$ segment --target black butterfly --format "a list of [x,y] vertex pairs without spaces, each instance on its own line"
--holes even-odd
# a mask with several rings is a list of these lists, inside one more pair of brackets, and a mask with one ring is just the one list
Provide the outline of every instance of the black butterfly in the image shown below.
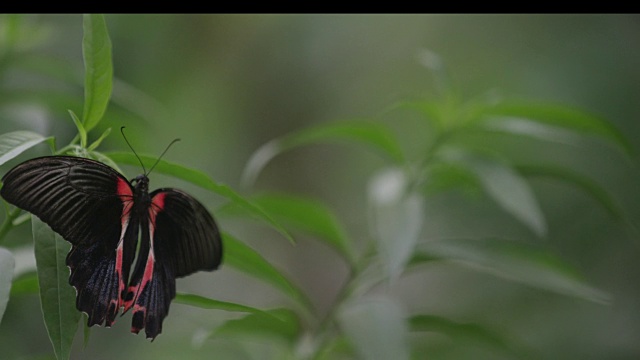
[[[32,159],[17,165],[2,178],[3,184],[0,194],[6,201],[35,215],[73,245],[65,261],[71,270],[69,282],[77,291],[76,308],[88,314],[88,325],[112,325],[119,310],[124,307],[123,314],[133,308],[131,332],[137,333],[144,328],[147,338],[155,338],[162,330],[162,323],[168,312],[170,304],[176,293],[175,278],[185,276],[200,270],[214,270],[220,265],[222,257],[222,243],[218,228],[211,215],[201,203],[183,191],[171,188],[162,188],[149,193],[147,173],[138,176],[130,182],[114,169],[97,161],[72,156],[50,156]],[[138,252],[135,268],[130,276],[139,238],[141,242]]]

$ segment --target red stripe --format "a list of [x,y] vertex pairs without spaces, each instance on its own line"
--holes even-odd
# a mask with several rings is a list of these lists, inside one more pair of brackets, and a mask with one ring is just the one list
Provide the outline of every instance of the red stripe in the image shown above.
[[[128,291],[136,293],[131,301],[125,303],[124,313],[133,306],[134,314],[141,311],[146,312],[146,306],[136,303],[141,292],[146,291],[146,287],[153,279],[155,263],[154,241],[156,218],[157,214],[164,209],[165,193],[159,193],[152,198],[152,203],[148,210],[149,217],[149,236],[150,246],[144,270],[143,276],[139,284],[129,287]],[[133,327],[132,331],[137,333]]]
[[150,216],[153,216],[155,223],[155,215],[156,215],[158,211],[160,211],[164,210],[166,193],[165,192],[161,192],[157,194],[152,198],[152,207],[156,207],[155,212],[153,215],[150,212]]
[[[164,204],[164,194],[160,193],[152,198],[152,206],[149,207],[149,235],[150,247],[143,276],[140,283],[138,291],[144,291],[147,285],[153,278],[153,273],[155,261],[154,242],[156,216],[159,210],[163,208]],[[138,305],[136,304],[133,311],[135,312]]]
[[123,247],[123,238],[126,228],[123,228],[123,230],[121,238],[116,251],[116,266],[115,270],[118,278],[118,302],[117,304],[118,308],[124,306],[124,291],[125,285],[123,277],[122,269]]
[[133,192],[132,191],[131,186],[127,181],[122,178],[118,177],[117,180],[117,193],[123,201],[125,201],[125,197],[131,200],[133,196]]
[[124,238],[129,224],[130,214],[133,204],[133,193],[130,184],[122,178],[117,178],[117,194],[120,198],[123,204],[123,208],[121,216],[121,233],[116,252],[116,265],[115,270],[117,274],[119,283],[118,290],[118,308],[125,306],[125,298],[124,300],[126,283],[129,279],[124,279],[122,270],[123,252]]

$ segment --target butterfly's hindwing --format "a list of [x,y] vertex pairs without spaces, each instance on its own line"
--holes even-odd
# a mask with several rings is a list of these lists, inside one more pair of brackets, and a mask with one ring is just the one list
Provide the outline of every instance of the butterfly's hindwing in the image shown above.
[[131,279],[130,292],[134,294],[132,301],[125,306],[125,311],[133,307],[132,331],[137,333],[144,328],[148,338],[153,338],[162,330],[162,322],[168,313],[171,300],[175,297],[175,278],[187,275],[199,270],[212,270],[218,267],[221,261],[222,245],[218,229],[213,219],[204,206],[187,194],[179,190],[167,188],[154,191],[150,196],[150,203],[146,219],[148,225],[141,224],[141,244],[136,267]]

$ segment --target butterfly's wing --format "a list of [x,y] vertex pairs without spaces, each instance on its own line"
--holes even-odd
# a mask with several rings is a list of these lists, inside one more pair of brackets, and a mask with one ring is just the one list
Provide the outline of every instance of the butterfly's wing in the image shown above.
[[113,323],[118,310],[122,306],[125,287],[137,245],[138,221],[131,210],[133,203],[133,189],[127,180],[115,170],[101,163],[83,158],[64,156],[51,156],[29,160],[16,166],[5,175],[0,193],[6,201],[35,215],[73,245],[67,257],[67,265],[72,269],[69,281],[77,290],[76,304],[78,309],[87,313],[89,326],[106,322],[107,327]]
[[175,296],[175,278],[185,276],[199,270],[214,270],[220,265],[222,257],[222,243],[218,227],[205,207],[191,196],[177,189],[166,188],[157,190],[150,194],[151,202],[148,212],[149,217],[142,222],[149,222],[141,225],[141,244],[135,270],[132,277],[125,307],[125,311],[133,307],[132,331],[136,333],[145,328],[147,338],[154,338],[162,331],[162,322],[168,313],[170,302]]

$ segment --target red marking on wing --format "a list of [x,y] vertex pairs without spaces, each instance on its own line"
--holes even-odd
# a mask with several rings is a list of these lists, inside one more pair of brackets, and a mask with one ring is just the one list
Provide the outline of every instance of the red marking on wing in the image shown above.
[[116,252],[116,265],[115,270],[117,274],[119,283],[118,292],[118,300],[117,307],[119,308],[125,306],[125,300],[124,298],[126,294],[125,289],[128,279],[124,279],[122,268],[124,239],[129,223],[131,215],[131,210],[133,206],[133,195],[131,187],[126,181],[121,178],[117,178],[117,193],[123,203],[123,208],[121,216],[121,232],[119,241]]
[[107,327],[111,327],[115,322],[115,318],[119,308],[118,306],[118,302],[116,299],[112,299],[109,303],[107,315],[105,321],[105,326]]
[[150,218],[153,218],[153,222],[155,225],[155,216],[156,216],[158,212],[163,210],[165,205],[165,199],[166,193],[164,192],[159,192],[159,193],[155,195],[152,199],[152,208],[155,208],[153,214],[151,211],[150,214]]
[[121,198],[124,202],[124,197],[128,197],[128,200],[132,200],[133,194],[131,187],[131,185],[125,180],[121,178],[117,178],[117,193]]
[[[149,214],[149,235],[150,247],[145,266],[143,276],[139,283],[128,288],[128,294],[134,294],[130,299],[123,301],[125,313],[133,306],[134,316],[141,311],[144,313],[145,309],[136,303],[137,300],[141,292],[145,289],[147,285],[153,278],[155,261],[154,244],[154,237],[156,225],[156,217],[159,211],[162,211],[164,207],[165,193],[160,193],[153,197],[151,204],[148,210]],[[137,332],[132,328],[132,332]]]
[[[160,194],[163,196],[155,196],[152,200],[152,206],[149,207],[149,235],[150,246],[149,253],[147,259],[143,276],[138,289],[138,295],[141,290],[145,288],[148,283],[152,280],[155,261],[154,244],[154,236],[155,230],[156,216],[158,212],[158,209],[162,209],[164,205],[164,194]],[[134,312],[136,312],[135,307],[134,308]],[[136,293],[136,299],[138,296]]]
[[[147,307],[137,303],[138,297],[146,288],[153,278],[153,273],[155,260],[155,256],[153,250],[153,227],[150,222],[150,232],[151,246],[147,260],[143,277],[140,283],[136,288],[136,294],[133,301],[134,305],[133,306],[132,325],[131,330],[132,333],[138,334],[141,329],[145,327],[146,323],[146,317]],[[145,295],[149,297],[149,294]]]
[[160,192],[153,197],[151,201],[151,205],[149,208],[149,230],[151,245],[151,250],[153,250],[154,239],[154,235],[156,227],[156,218],[158,213],[164,209],[165,203],[165,198],[166,194],[164,192]]
[[122,268],[123,256],[123,252],[124,236],[128,222],[128,218],[127,221],[123,226],[121,237],[116,250],[116,263],[115,270],[118,277],[118,300],[117,305],[118,309],[124,306],[124,302],[125,290],[126,285],[125,282],[129,279],[124,279]]
[[132,319],[132,323],[131,332],[137,334],[138,334],[140,330],[144,327],[144,320],[146,316],[146,308],[142,306],[140,306],[136,304],[134,307]]

